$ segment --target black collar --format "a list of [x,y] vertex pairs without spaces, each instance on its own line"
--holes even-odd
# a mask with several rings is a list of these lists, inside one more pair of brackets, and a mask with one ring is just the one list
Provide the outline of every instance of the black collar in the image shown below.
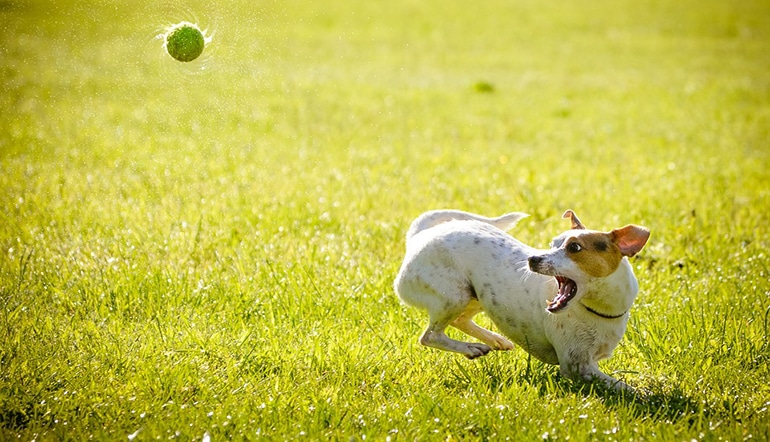
[[609,315],[602,313],[596,311],[582,303],[580,304],[589,312],[594,314],[602,318],[607,319],[618,319],[626,315],[627,311],[622,313],[619,315]]

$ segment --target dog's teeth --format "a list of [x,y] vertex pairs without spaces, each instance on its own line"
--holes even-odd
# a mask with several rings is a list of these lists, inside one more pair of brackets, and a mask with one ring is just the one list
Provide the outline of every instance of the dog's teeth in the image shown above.
[[572,280],[568,278],[560,276],[556,276],[558,287],[557,294],[553,300],[548,302],[547,309],[552,312],[556,312],[566,307],[569,302],[577,293],[577,284]]

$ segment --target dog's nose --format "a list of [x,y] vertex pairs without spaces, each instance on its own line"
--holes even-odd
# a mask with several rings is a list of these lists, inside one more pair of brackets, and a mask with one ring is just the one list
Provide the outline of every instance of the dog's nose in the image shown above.
[[542,256],[532,256],[528,258],[528,262],[530,269],[536,269],[538,265],[542,263],[544,259]]

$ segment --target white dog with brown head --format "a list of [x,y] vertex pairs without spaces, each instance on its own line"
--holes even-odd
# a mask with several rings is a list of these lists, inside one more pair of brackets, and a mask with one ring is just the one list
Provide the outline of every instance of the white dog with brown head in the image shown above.
[[[482,356],[493,350],[511,350],[514,346],[509,339],[543,362],[560,365],[561,374],[571,379],[600,380],[610,387],[630,389],[628,385],[601,372],[597,362],[610,356],[624,334],[631,306],[638,292],[638,284],[627,258],[635,255],[643,248],[650,236],[648,228],[632,225],[606,232],[587,230],[571,209],[563,215],[571,220],[572,228],[554,239],[551,250],[539,250],[525,245],[504,232],[528,215],[514,212],[494,219],[459,211],[441,210],[424,213],[413,222],[407,234],[406,256],[393,286],[404,303],[426,310],[429,316],[429,325],[419,340],[423,345],[460,353],[469,358]],[[482,311],[486,312],[504,336],[485,329],[473,322],[473,316]],[[450,339],[444,331],[449,324],[482,342],[477,344]]]

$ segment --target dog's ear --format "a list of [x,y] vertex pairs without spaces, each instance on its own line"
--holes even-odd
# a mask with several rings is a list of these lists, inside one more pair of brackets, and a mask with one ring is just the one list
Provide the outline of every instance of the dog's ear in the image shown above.
[[581,222],[573,210],[569,209],[563,214],[563,219],[570,219],[571,223],[571,229],[586,229],[586,228]]
[[650,236],[650,230],[644,227],[633,225],[629,225],[622,228],[616,229],[610,232],[611,239],[620,249],[622,255],[629,257],[636,255],[646,244]]

